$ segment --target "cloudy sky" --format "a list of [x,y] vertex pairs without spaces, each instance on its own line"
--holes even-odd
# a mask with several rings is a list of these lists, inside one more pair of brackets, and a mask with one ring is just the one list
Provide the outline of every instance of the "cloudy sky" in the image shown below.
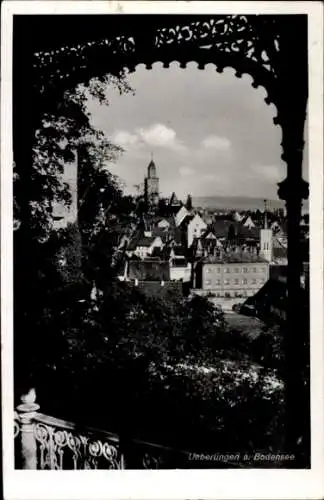
[[281,159],[281,129],[273,124],[272,119],[276,114],[275,106],[266,106],[264,99],[266,93],[263,88],[255,89],[251,86],[251,78],[245,75],[241,80],[234,76],[234,70],[228,69],[222,74],[217,73],[214,66],[208,65],[202,72],[194,62],[182,70],[176,62],[165,70],[161,64],[155,64],[152,70],[146,70],[142,64],[127,78],[135,91],[135,95],[122,95],[111,89],[107,90],[110,106],[102,106],[95,101],[89,99],[88,106],[94,125],[104,131],[107,137],[124,148],[125,152],[110,169],[121,178],[127,191],[135,193],[135,186],[142,184],[152,152],[157,167],[162,195],[169,196],[173,190],[182,198],[188,193],[197,196],[223,195],[260,197],[276,199],[276,183],[285,178],[285,166]]

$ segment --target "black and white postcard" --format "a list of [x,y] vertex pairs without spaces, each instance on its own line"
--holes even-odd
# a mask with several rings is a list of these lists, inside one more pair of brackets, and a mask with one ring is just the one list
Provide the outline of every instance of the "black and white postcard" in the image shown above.
[[1,17],[1,274],[3,453],[5,499],[178,498],[320,498],[324,493],[321,471],[323,464],[323,4],[317,2],[144,2],[3,1]]

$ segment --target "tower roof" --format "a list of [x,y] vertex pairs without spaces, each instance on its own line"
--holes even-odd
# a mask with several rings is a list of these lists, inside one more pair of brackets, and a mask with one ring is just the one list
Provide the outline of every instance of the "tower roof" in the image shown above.
[[156,177],[156,166],[153,160],[151,160],[148,166],[148,176],[149,178]]

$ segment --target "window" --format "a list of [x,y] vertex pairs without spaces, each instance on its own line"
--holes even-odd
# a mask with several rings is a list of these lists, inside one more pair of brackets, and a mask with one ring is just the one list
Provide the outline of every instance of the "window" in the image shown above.
[[217,268],[217,273],[220,273],[221,271],[221,269],[219,268]]
[[263,278],[261,279],[260,280],[260,284],[264,284],[265,283],[265,279]]
[[211,280],[206,280],[205,283],[206,286],[210,286],[211,284]]
[[257,268],[253,268],[253,273],[257,273]]
[[257,282],[257,280],[256,279],[252,279],[252,284],[256,284]]
[[211,268],[206,268],[206,273],[211,273],[212,269],[211,271]]
[[244,267],[243,270],[244,273],[247,273],[248,272],[248,268],[246,267]]
[[220,285],[220,279],[217,279],[216,281],[216,285]]
[[239,284],[239,280],[238,279],[234,279],[234,284],[237,285]]
[[247,284],[248,281],[245,277],[242,281],[243,284]]
[[239,268],[235,268],[235,273],[239,273],[240,272]]
[[228,285],[229,283],[229,279],[225,279],[224,282],[225,285]]
[[226,273],[230,273],[230,268],[225,268],[224,271]]

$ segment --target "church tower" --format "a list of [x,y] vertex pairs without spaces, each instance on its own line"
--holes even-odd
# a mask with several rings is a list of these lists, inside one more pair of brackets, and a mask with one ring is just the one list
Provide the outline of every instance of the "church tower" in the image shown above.
[[272,260],[273,252],[272,253],[273,246],[272,229],[268,228],[267,211],[267,204],[265,199],[264,202],[265,207],[264,214],[264,227],[260,232],[260,253],[261,257],[262,257],[269,262],[273,261]]
[[156,206],[159,201],[159,179],[157,176],[156,166],[152,158],[148,166],[147,171],[147,176],[145,179],[145,197],[147,202],[149,206]]

